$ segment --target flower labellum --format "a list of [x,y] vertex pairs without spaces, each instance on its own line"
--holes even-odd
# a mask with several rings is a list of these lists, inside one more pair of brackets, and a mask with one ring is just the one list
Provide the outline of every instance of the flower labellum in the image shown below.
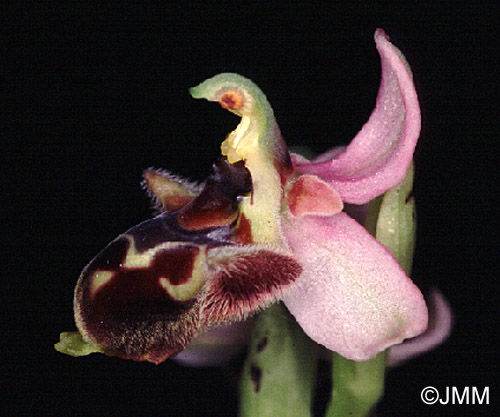
[[375,357],[378,352],[422,333],[427,327],[427,308],[421,293],[407,276],[389,250],[379,243],[359,224],[343,212],[344,204],[364,204],[402,182],[410,165],[420,129],[420,111],[411,73],[401,52],[393,46],[380,28],[374,35],[382,66],[382,79],[375,109],[366,125],[345,149],[328,152],[311,162],[297,155],[290,155],[266,97],[250,80],[236,74],[220,74],[189,90],[192,96],[218,102],[224,108],[241,117],[241,121],[221,145],[222,156],[214,165],[212,173],[200,187],[164,171],[148,169],[144,175],[144,185],[155,203],[159,215],[128,230],[113,241],[84,268],[76,287],[74,302],[75,318],[79,333],[63,333],[56,349],[75,356],[96,352],[158,363],[179,352],[196,336],[211,328],[243,319],[279,300],[283,300],[307,335],[317,342],[349,359],[362,361]]
[[238,227],[239,215],[236,209],[239,197],[250,193],[252,185],[248,171],[242,163],[230,164],[223,157],[214,165],[213,172],[197,195],[195,188],[162,171],[145,171],[145,184],[160,203],[168,196],[179,204],[172,212],[167,211],[128,230],[113,241],[86,266],[77,283],[74,300],[75,320],[81,336],[64,332],[56,349],[75,356],[95,352],[99,352],[135,360],[145,360],[158,363],[181,351],[195,335],[211,327],[240,320],[280,298],[282,290],[291,284],[302,271],[302,267],[283,249],[254,244],[245,246],[239,242],[248,240],[246,226]]

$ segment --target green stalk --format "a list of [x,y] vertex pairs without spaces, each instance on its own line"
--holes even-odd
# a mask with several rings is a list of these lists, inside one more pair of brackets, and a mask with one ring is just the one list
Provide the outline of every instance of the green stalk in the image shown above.
[[379,353],[374,359],[363,362],[356,362],[345,358],[336,353],[333,353],[332,364],[333,387],[331,400],[326,413],[326,417],[360,417],[367,416],[372,408],[376,405],[383,395],[386,351]]
[[311,416],[317,357],[317,345],[308,338],[284,306],[280,303],[274,305],[258,315],[253,330],[248,354],[244,366],[240,388],[240,394],[239,415],[243,417],[298,417]]
[[[411,194],[413,182],[413,164],[409,169],[403,182],[380,197],[374,200],[370,204],[365,225],[368,231],[390,250],[408,275],[411,271],[416,232],[415,202]],[[382,397],[384,389],[385,365],[386,352],[381,352],[374,359],[363,362],[357,362],[346,359],[333,352],[332,373],[333,387],[331,400],[326,413],[326,417],[345,417],[350,416],[363,417],[368,415]]]
[[[416,210],[415,203],[412,193],[413,186],[414,168],[412,163],[403,182],[394,188],[386,192],[382,197],[377,217],[375,233],[372,230],[368,229],[376,238],[381,243],[391,251],[408,276],[411,274],[412,264],[416,238]],[[370,208],[367,216],[370,217]],[[377,202],[374,203],[376,208]]]

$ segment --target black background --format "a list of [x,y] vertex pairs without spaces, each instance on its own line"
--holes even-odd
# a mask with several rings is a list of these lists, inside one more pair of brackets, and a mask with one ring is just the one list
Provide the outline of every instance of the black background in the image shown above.
[[[423,112],[423,128],[416,155],[416,195],[419,224],[414,279],[425,287],[438,286],[450,301],[456,316],[453,335],[443,347],[388,373],[385,398],[378,408],[379,416],[464,415],[493,415],[493,406],[500,398],[497,374],[498,294],[496,208],[498,160],[498,75],[493,64],[499,48],[498,11],[488,3],[470,8],[465,2],[421,2],[419,6],[361,2],[299,3],[234,2],[205,5],[200,2],[157,5],[148,2],[89,7],[71,2],[62,8],[43,2],[13,14],[2,34],[8,54],[3,108],[8,120],[7,133],[2,141],[5,174],[2,296],[2,316],[6,329],[2,331],[2,405],[14,415],[94,416],[118,411],[123,415],[236,416],[236,366],[204,370],[184,368],[169,361],[157,366],[94,355],[76,360],[52,350],[60,331],[73,330],[72,290],[82,267],[116,235],[150,216],[149,203],[139,185],[142,169],[157,166],[196,180],[202,180],[219,154],[219,144],[239,120],[215,104],[191,99],[186,89],[219,72],[237,72],[254,80],[268,96],[288,145],[307,144],[318,152],[337,144],[347,144],[367,119],[374,105],[380,75],[379,60],[373,41],[374,30],[381,26],[406,56],[412,68]],[[443,391],[446,386],[490,388],[490,406],[423,405],[419,392],[429,384]]]

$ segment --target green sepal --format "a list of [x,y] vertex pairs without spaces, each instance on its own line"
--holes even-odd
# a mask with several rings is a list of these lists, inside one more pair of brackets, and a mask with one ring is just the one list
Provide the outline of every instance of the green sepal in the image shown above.
[[384,194],[380,207],[376,225],[376,239],[390,250],[408,275],[411,273],[413,256],[416,238],[416,212],[415,201],[412,195],[414,171],[413,162],[408,170],[405,178],[399,185],[388,191]]
[[249,350],[244,366],[240,387],[239,415],[246,417],[303,417],[312,415],[312,402],[316,370],[317,354],[317,345],[308,338],[284,306],[280,302],[261,313],[256,319],[252,334]]
[[368,210],[367,217],[365,221],[365,227],[376,239],[391,251],[407,274],[410,275],[412,266],[412,262],[416,238],[416,210],[415,201],[412,194],[414,171],[413,162],[408,170],[405,178],[400,184],[379,197],[371,201]]
[[104,353],[103,349],[96,345],[86,342],[78,331],[73,332],[62,332],[60,335],[60,341],[54,345],[55,350],[68,355],[75,357],[85,356],[94,353]]

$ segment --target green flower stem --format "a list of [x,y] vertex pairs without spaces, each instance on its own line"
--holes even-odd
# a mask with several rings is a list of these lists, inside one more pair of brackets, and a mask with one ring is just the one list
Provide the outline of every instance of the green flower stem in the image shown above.
[[240,402],[239,415],[243,417],[303,417],[312,415],[312,400],[315,380],[317,356],[317,345],[308,338],[284,306],[280,303],[274,305],[260,314],[256,319],[246,360],[244,366],[240,388]]
[[383,395],[384,386],[385,364],[386,352],[381,352],[374,359],[363,362],[357,362],[346,359],[338,354],[333,352],[332,369],[333,388],[331,400],[328,407],[326,417],[342,417],[353,416],[360,417],[367,416]]
[[[408,275],[411,271],[416,232],[415,202],[411,195],[414,169],[411,165],[403,182],[370,203],[365,226],[370,233],[390,250]],[[346,359],[333,352],[332,376],[333,382],[332,398],[326,413],[327,417],[367,416],[383,395],[384,387],[385,365],[386,352],[381,352],[374,359],[363,362],[357,362]]]

